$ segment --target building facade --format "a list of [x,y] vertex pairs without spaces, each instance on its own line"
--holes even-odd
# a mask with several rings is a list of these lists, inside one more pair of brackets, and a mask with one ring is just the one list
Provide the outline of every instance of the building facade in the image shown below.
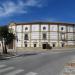
[[38,48],[47,49],[48,46],[53,47],[74,47],[75,45],[75,24],[63,23],[59,23],[45,22],[34,22],[30,23],[10,23],[9,28],[10,30],[11,28],[16,37],[16,40],[8,47],[11,48],[17,48],[15,49],[22,48]]

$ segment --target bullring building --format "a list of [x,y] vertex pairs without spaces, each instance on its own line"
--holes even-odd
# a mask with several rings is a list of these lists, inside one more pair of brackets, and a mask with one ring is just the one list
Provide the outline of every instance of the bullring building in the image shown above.
[[11,28],[16,37],[16,40],[12,42],[9,46],[9,48],[17,49],[36,48],[47,49],[49,47],[55,48],[58,47],[74,47],[75,45],[75,24],[67,23],[61,23],[47,22],[33,22],[29,23],[10,23],[9,28],[10,30]]

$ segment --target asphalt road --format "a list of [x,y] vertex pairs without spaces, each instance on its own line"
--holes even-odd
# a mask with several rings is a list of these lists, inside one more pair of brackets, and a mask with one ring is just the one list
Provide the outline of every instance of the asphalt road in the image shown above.
[[24,56],[24,55],[19,57],[8,59],[10,60],[1,60],[0,63],[0,75],[59,75],[59,74],[64,67],[64,64],[68,62],[70,59],[71,61],[72,56],[75,55],[75,51],[73,50],[74,51],[69,52],[71,51],[67,52],[69,51],[65,52],[60,51],[56,52],[52,52],[46,51],[48,52],[42,52],[35,55]]

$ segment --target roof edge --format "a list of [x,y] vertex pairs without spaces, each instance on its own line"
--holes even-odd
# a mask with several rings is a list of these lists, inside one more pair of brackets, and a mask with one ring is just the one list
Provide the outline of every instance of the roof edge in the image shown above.
[[22,22],[15,23],[17,22],[12,22],[9,24],[13,23],[17,25],[21,25],[28,24],[59,24],[64,25],[62,24],[69,25],[75,25],[75,23],[71,23],[61,22],[24,22],[20,23]]

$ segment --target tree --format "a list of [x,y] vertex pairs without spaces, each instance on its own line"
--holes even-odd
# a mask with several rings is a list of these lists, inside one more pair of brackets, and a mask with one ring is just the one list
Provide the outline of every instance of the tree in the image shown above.
[[4,26],[0,27],[0,39],[2,43],[3,53],[6,54],[7,54],[7,47],[15,38],[14,34],[10,32],[9,33],[9,28],[7,26]]

